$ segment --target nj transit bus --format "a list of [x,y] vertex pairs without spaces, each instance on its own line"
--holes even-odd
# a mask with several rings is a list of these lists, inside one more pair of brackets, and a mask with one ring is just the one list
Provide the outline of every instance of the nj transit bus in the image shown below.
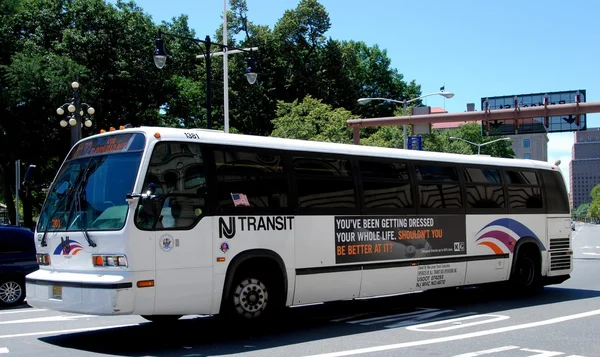
[[143,127],[111,131],[83,139],[68,153],[48,191],[35,234],[39,270],[26,276],[26,296],[30,306],[66,312],[99,315],[140,315],[151,321],[170,321],[186,315],[217,315],[248,320],[259,319],[287,306],[390,295],[428,290],[503,282],[520,291],[538,291],[546,285],[563,283],[573,272],[569,201],[560,168],[547,162],[407,150],[241,135],[198,129]]

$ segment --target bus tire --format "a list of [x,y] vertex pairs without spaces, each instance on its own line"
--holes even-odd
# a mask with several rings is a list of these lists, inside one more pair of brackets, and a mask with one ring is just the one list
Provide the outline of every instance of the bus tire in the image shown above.
[[543,286],[541,276],[541,262],[539,250],[530,245],[528,246],[524,246],[519,249],[514,268],[510,280],[511,285],[518,293],[531,294],[539,292]]
[[141,317],[151,322],[159,324],[168,323],[174,322],[181,318],[184,315],[141,315]]
[[263,321],[273,317],[281,304],[281,300],[279,291],[282,290],[279,283],[274,275],[262,270],[247,270],[238,270],[234,279],[224,307],[224,315],[228,318],[240,321]]

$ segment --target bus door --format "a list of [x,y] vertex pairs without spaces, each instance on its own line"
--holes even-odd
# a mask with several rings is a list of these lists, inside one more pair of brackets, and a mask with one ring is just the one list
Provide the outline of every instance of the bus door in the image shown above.
[[194,143],[178,142],[160,142],[155,145],[145,183],[154,182],[158,183],[155,194],[157,198],[156,219],[154,223],[155,241],[155,270],[155,314],[187,314],[191,311],[203,311],[210,310],[212,302],[212,251],[211,220],[206,214],[205,199],[207,192],[205,183],[206,179],[200,146]]

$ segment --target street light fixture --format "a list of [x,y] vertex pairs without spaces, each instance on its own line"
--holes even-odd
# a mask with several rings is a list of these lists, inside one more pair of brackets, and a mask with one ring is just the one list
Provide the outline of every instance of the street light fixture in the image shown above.
[[[207,129],[212,129],[211,96],[212,98],[211,83],[211,46],[215,45],[223,49],[231,49],[243,52],[249,52],[250,54],[245,72],[245,76],[249,84],[254,84],[257,79],[257,75],[252,55],[252,50],[249,51],[242,49],[231,47],[218,43],[212,42],[210,36],[206,36],[205,40],[201,40],[189,37],[163,32],[159,29],[158,37],[155,42],[156,47],[153,55],[155,64],[157,68],[162,69],[166,63],[167,55],[164,46],[163,35],[187,40],[199,46],[206,59],[206,70],[207,74],[206,79],[207,92],[206,99],[207,121]],[[201,43],[205,45],[205,49],[204,50],[200,44]]]
[[477,155],[480,155],[481,147],[500,141],[510,141],[513,139],[506,137],[497,139],[487,142],[478,144],[467,140],[462,138],[452,136],[448,139],[453,140],[457,140],[466,142],[472,145],[477,146],[478,150]]
[[[406,116],[407,104],[421,99],[427,97],[435,95],[439,95],[444,97],[448,99],[454,97],[454,92],[449,92],[441,91],[439,92],[431,93],[423,95],[417,98],[406,100],[401,101],[384,98],[361,98],[356,101],[360,105],[364,105],[374,100],[386,101],[403,104],[403,116]],[[403,125],[403,148],[407,150],[408,140],[407,129],[407,125]]]
[[[88,127],[88,128],[92,126],[92,122],[89,118],[84,118],[84,113],[83,109],[85,106],[87,114],[92,115],[95,113],[95,109],[86,103],[82,103],[81,101],[78,82],[72,82],[71,86],[73,90],[73,97],[70,103],[65,103],[56,109],[56,112],[59,116],[65,114],[65,106],[70,114],[64,119],[60,121],[60,126],[64,128],[70,125],[71,129],[71,146],[75,145],[82,137],[82,126]],[[85,119],[83,124],[81,119]]]

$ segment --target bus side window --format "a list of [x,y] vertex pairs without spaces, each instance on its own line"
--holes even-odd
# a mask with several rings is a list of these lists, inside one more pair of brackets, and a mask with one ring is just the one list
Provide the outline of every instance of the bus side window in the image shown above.
[[206,204],[205,200],[207,191],[205,186],[206,176],[200,144],[177,142],[165,142],[156,143],[154,148],[145,182],[144,189],[148,183],[153,183],[158,187],[156,194],[160,196],[154,206],[153,201],[141,200],[136,216],[136,223],[140,228],[161,230],[168,229],[190,229],[205,214]]
[[524,213],[526,209],[541,209],[544,207],[539,182],[535,171],[531,171],[511,169],[507,169],[505,177],[508,188],[509,200],[509,207],[512,211]]
[[432,164],[430,165],[415,165],[417,181],[419,192],[420,207],[427,209],[460,209],[463,207],[461,190],[457,169],[455,166],[445,166],[438,164]]
[[413,191],[409,175],[409,169],[406,163],[388,160],[363,158],[359,162],[359,167],[364,199],[364,208],[369,214],[386,213],[396,213],[401,211],[404,213],[416,213],[415,206],[413,202]]
[[288,185],[287,178],[284,173],[282,156],[271,152],[263,152],[240,148],[236,150],[230,149],[213,150],[217,188],[217,213],[232,212],[248,212],[282,210],[288,207]]
[[341,209],[356,210],[358,206],[356,198],[356,190],[353,176],[351,160],[346,159],[307,157],[293,157],[293,166],[297,189],[298,210],[305,211],[315,209],[337,209],[336,213]]
[[467,213],[471,213],[479,211],[481,213],[505,213],[506,202],[500,170],[496,169],[479,167],[468,167],[463,169],[466,191],[466,195]]

